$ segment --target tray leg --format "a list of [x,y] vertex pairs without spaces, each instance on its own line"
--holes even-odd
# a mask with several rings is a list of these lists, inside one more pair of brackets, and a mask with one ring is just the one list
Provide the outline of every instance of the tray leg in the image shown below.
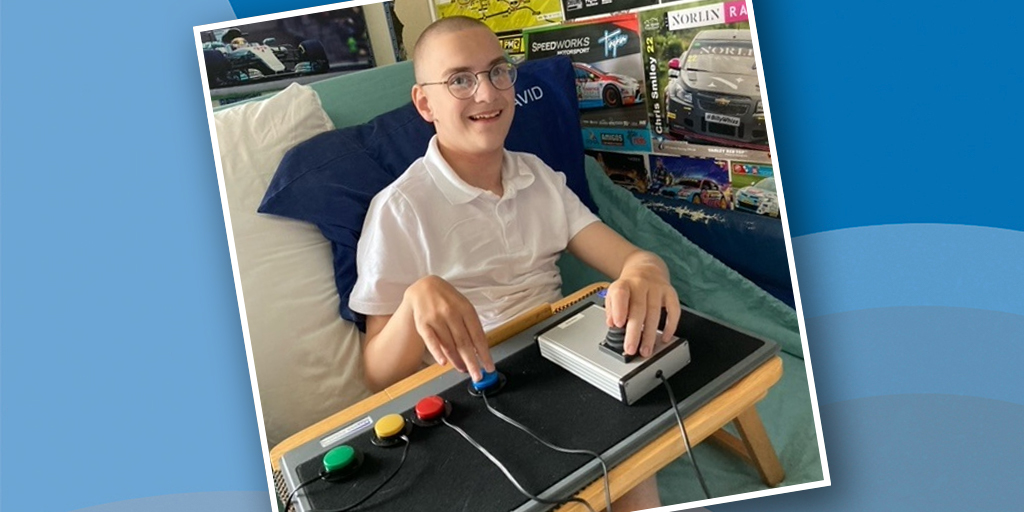
[[712,434],[711,439],[721,446],[738,456],[753,466],[758,472],[763,482],[770,487],[776,486],[784,479],[785,475],[755,407],[751,406],[736,417],[734,423],[740,435],[737,437],[721,429]]

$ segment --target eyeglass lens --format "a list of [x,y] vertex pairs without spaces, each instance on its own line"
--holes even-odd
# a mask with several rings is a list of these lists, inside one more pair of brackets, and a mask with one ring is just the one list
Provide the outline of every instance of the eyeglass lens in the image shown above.
[[[451,94],[457,98],[464,99],[471,97],[476,91],[479,85],[478,73],[474,73],[467,71],[454,74],[447,80],[447,86]],[[506,90],[510,88],[514,85],[517,74],[516,68],[511,63],[500,63],[491,68],[487,73],[491,84],[497,89],[502,90]]]

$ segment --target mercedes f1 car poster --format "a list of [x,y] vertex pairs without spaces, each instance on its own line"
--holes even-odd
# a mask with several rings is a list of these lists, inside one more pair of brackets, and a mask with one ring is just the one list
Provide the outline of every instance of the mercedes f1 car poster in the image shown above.
[[524,32],[527,59],[537,59],[565,54],[573,60],[585,145],[587,149],[619,151],[649,151],[651,146],[643,78],[642,58],[638,20],[634,13],[563,25],[554,28],[532,29]]
[[304,83],[374,66],[374,58],[370,47],[366,21],[361,7],[350,8],[242,25],[204,32],[200,36],[211,98],[214,105],[222,105],[283,89],[293,82]]
[[769,140],[763,107],[763,101],[745,3],[741,1],[700,2],[642,10],[639,14],[644,40],[646,85],[650,93],[649,111],[652,134],[656,137],[696,144],[740,148],[757,151],[769,151]]

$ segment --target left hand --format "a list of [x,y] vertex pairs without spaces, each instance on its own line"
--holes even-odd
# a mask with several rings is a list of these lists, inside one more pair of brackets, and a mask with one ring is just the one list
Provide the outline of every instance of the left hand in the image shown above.
[[663,309],[667,312],[665,325],[661,339],[666,343],[674,335],[680,316],[680,306],[677,293],[670,283],[667,270],[660,258],[650,253],[643,252],[635,255],[624,266],[619,278],[610,285],[605,299],[608,327],[627,327],[623,353],[630,355],[638,353],[645,358],[653,354],[656,342],[658,324]]

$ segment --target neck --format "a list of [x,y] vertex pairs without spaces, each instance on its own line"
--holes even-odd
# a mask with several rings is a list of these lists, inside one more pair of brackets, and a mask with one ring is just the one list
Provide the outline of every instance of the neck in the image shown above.
[[447,147],[438,140],[438,148],[442,156],[452,169],[463,181],[472,186],[489,191],[500,197],[503,195],[502,176],[501,172],[504,155],[504,151],[500,149],[492,152],[482,153],[466,153],[457,151]]

